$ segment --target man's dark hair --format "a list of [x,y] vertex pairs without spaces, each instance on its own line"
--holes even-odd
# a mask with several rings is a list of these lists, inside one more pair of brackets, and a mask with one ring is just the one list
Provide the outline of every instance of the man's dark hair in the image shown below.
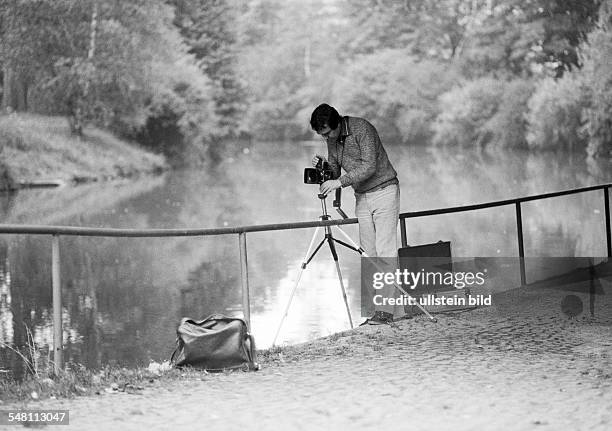
[[341,118],[339,114],[336,109],[331,106],[327,104],[321,104],[312,112],[310,123],[313,130],[317,132],[323,129],[325,125],[329,126],[332,130],[336,129],[339,123]]

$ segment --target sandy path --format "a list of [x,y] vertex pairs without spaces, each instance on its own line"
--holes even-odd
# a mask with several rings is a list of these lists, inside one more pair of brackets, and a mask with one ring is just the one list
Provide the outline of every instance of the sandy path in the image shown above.
[[66,400],[48,400],[29,404],[29,408],[64,408],[70,410],[71,430],[118,430],[215,429],[219,430],[328,429],[529,430],[535,429],[612,430],[612,305],[607,297],[598,301],[598,316],[568,320],[559,309],[560,294],[547,295],[545,300],[519,294],[497,298],[499,306],[441,317],[435,324],[421,316],[392,326],[364,327],[288,349],[281,355],[272,353],[263,359],[264,368],[256,373],[203,374],[180,381],[157,382],[136,394],[120,393]]

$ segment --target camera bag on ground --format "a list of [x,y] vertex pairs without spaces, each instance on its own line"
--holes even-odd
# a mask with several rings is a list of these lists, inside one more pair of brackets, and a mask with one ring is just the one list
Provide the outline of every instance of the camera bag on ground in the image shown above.
[[[425,273],[443,274],[454,273],[454,265],[452,257],[450,241],[440,241],[434,243],[403,247],[398,250],[400,270],[422,271]],[[434,282],[421,285],[412,290],[413,297],[422,298],[428,296],[431,298],[439,298],[444,297],[453,298],[462,295],[467,303],[470,292],[469,287],[464,287],[459,290],[452,284],[450,285],[442,280],[445,276],[438,278],[434,277]],[[447,312],[462,310],[473,309],[473,306],[438,305],[424,304],[420,303],[430,312]],[[405,308],[406,313],[412,315],[419,314],[419,311],[413,306],[406,305]]]
[[210,371],[219,371],[231,369],[256,370],[260,368],[256,362],[254,338],[248,332],[246,323],[243,319],[230,317],[219,314],[214,314],[201,321],[197,321],[189,318],[183,318],[177,329],[176,348],[171,357],[171,362],[175,367],[189,366]]

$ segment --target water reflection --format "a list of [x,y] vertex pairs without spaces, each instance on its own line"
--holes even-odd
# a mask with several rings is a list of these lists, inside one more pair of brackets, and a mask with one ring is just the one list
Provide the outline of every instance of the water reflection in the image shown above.
[[[203,318],[215,312],[242,315],[237,236],[224,237],[140,239],[61,237],[61,248],[66,360],[93,368],[109,364],[131,366],[168,358],[172,350],[177,322],[184,316]],[[302,185],[302,171],[314,152],[325,152],[318,141],[313,143],[259,144],[211,168],[173,172],[159,178],[49,190],[25,191],[2,200],[0,219],[3,223],[50,224],[137,228],[213,227],[313,220],[321,214],[315,186]],[[609,163],[589,161],[563,154],[492,153],[451,149],[429,149],[391,146],[387,149],[398,171],[402,188],[401,211],[412,211],[497,200],[611,181]],[[43,236],[6,235],[0,238],[0,340],[27,351],[29,330],[37,346],[37,362],[44,363],[52,337],[51,325],[50,238]],[[314,229],[248,234],[248,243],[253,331],[259,347],[267,347],[274,336]],[[584,256],[605,254],[602,192],[595,192],[525,204],[523,209],[526,253],[533,256]],[[515,210],[512,206],[469,213],[408,220],[408,238],[410,245],[450,239],[455,256],[513,256],[517,255]],[[323,248],[306,270],[278,340],[293,343],[349,328],[335,268],[328,249]],[[355,323],[359,323],[359,258],[354,252],[340,248],[340,263]],[[25,371],[23,361],[6,348],[0,348],[0,368],[11,370],[18,376]],[[355,197],[345,189],[342,206],[352,215]],[[356,225],[344,229],[356,240]]]

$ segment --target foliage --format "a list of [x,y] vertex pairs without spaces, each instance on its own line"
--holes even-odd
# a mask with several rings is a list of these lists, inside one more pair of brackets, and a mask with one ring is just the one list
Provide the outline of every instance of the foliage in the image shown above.
[[468,81],[440,96],[440,113],[434,126],[435,134],[433,138],[434,143],[440,145],[480,146],[489,145],[504,147],[524,147],[526,122],[524,116],[533,86],[529,81],[519,79],[510,81],[502,81],[489,77]]
[[530,80],[516,79],[505,83],[501,100],[495,113],[492,117],[485,122],[483,128],[491,138],[489,142],[494,146],[514,148],[523,148],[527,146],[526,137],[527,122],[526,115],[528,107],[528,101],[533,93],[534,85]]
[[308,121],[311,110],[324,100],[328,100],[338,74],[342,69],[337,54],[338,43],[345,24],[336,20],[338,11],[323,0],[313,1],[306,4],[294,1],[283,3],[273,0],[250,2],[237,24],[241,31],[239,38],[240,45],[238,70],[239,76],[249,90],[247,96],[248,110],[245,116],[245,126],[252,134],[261,139],[280,139],[306,136],[309,132]]
[[420,142],[427,141],[432,133],[430,126],[438,111],[437,97],[452,86],[455,77],[446,68],[444,64],[433,60],[418,62],[401,50],[386,49],[372,54],[359,56],[347,66],[345,76],[339,81],[334,89],[338,106],[354,115],[363,116],[376,124],[379,131],[384,138],[406,142]]
[[[17,188],[17,184],[15,182],[14,175],[11,168],[4,162],[0,160],[0,192],[7,191],[15,190]],[[0,156],[4,156],[0,150]]]
[[179,29],[189,49],[189,53],[195,56],[201,70],[211,80],[210,93],[214,102],[214,112],[217,117],[217,123],[209,134],[216,136],[238,136],[243,132],[241,120],[246,110],[244,89],[236,73],[236,41],[238,32],[235,24],[239,11],[236,2],[232,0],[173,0],[169,2],[175,6],[175,24]]
[[[53,115],[68,115],[74,132],[79,134],[85,123],[90,122],[127,136],[138,136],[150,118],[168,110],[172,111],[181,138],[174,142],[200,142],[210,136],[218,122],[214,109],[210,80],[202,73],[174,24],[174,9],[162,0],[141,0],[130,2],[118,2],[111,0],[88,0],[84,2],[40,0],[14,0],[3,2],[0,10],[3,24],[0,60],[4,66],[5,95],[21,88],[15,99],[23,99],[28,103],[16,103],[12,108]],[[15,101],[4,97],[5,107]],[[161,151],[171,150],[161,145]],[[7,80],[7,74],[15,78]]]
[[345,50],[356,54],[371,53],[382,48],[400,48],[419,58],[453,59],[461,65],[466,76],[471,78],[494,73],[503,77],[528,75],[546,65],[559,76],[566,70],[579,66],[577,48],[596,23],[598,7],[602,0],[576,0],[455,0],[398,2],[389,0],[357,0],[346,3],[346,8],[356,30],[346,37]]
[[440,100],[441,112],[434,126],[434,132],[433,143],[440,145],[483,145],[492,139],[491,132],[486,125],[489,119],[493,118],[497,111],[504,92],[504,83],[495,79],[487,77],[464,83],[441,95]]
[[30,114],[14,113],[10,115],[0,116],[0,155],[5,162],[13,179],[19,181],[59,179],[69,181],[76,179],[83,180],[88,179],[132,176],[141,172],[154,173],[166,168],[166,164],[162,156],[151,154],[114,136],[107,131],[91,127],[85,128],[81,139],[71,135],[68,123],[63,117],[49,117]]
[[487,4],[486,0],[465,1],[461,0],[442,0],[434,2],[424,0],[412,1],[374,0],[347,1],[343,8],[351,19],[351,23],[354,30],[347,36],[343,50],[356,54],[370,54],[380,49],[388,48],[405,50],[415,57],[424,58],[450,59],[454,57],[465,38],[471,21],[471,17]]
[[588,104],[585,108],[585,131],[590,139],[588,149],[588,154],[594,156],[612,156],[612,70],[610,66],[612,58],[612,1],[607,0],[602,7],[602,13],[599,28],[593,31],[589,37],[589,43],[583,51],[584,68],[582,74],[588,93]]
[[577,53],[579,45],[596,23],[598,8],[601,0],[582,1],[578,0],[499,0],[486,2],[472,14],[465,38],[458,60],[467,76],[473,77],[493,74],[503,79],[512,76],[527,76],[548,72],[559,78],[566,71],[580,66]]
[[[551,101],[563,99],[562,109],[570,109],[572,99],[585,104],[586,135],[592,136],[591,154],[607,154],[610,140],[609,75],[609,0],[448,0],[432,1],[354,0],[246,0],[138,0],[130,2],[103,0],[0,0],[0,58],[4,108],[68,116],[77,134],[88,121],[138,139],[155,150],[185,161],[191,152],[201,153],[222,138],[249,134],[260,139],[288,139],[312,137],[307,121],[313,108],[324,101],[336,106],[343,112],[370,118],[387,138],[403,142],[497,143],[502,146],[526,146],[526,101],[533,84],[546,77],[560,78],[571,71],[584,89],[593,89],[591,97],[579,98],[567,81],[559,88],[549,83]],[[547,123],[529,125],[531,148],[542,148],[546,135]],[[529,118],[543,117],[550,121],[557,115],[543,109],[546,96],[539,91]],[[570,139],[565,130],[558,139]],[[560,88],[572,93],[563,97]],[[465,99],[469,109],[461,111]]]
[[584,149],[585,143],[584,136],[580,133],[582,122],[582,108],[585,102],[584,97],[584,92],[579,80],[572,74],[567,74],[563,78],[556,80],[552,78],[546,78],[537,83],[535,92],[529,102],[529,108],[527,118],[528,123],[527,138],[528,144],[531,149],[548,150],[552,149],[571,150]]
[[197,378],[201,379],[204,373],[200,371],[167,369],[158,366],[159,371],[151,365],[147,368],[128,369],[108,366],[100,370],[94,370],[86,369],[82,364],[68,363],[65,370],[55,376],[51,371],[30,375],[20,380],[0,375],[0,402],[13,402],[17,401],[28,402],[42,400],[50,398],[72,398],[76,396],[110,393],[123,393],[140,394],[145,387],[156,387],[160,384]]
[[[249,108],[246,114],[246,123],[255,136],[268,138],[299,135],[301,131],[307,132],[307,119],[313,107],[324,101],[337,105],[342,111],[371,118],[390,137],[406,142],[426,142],[431,138],[433,123],[439,111],[437,96],[459,80],[459,73],[468,81],[489,77],[498,81],[508,94],[499,93],[510,104],[496,115],[480,119],[471,128],[474,134],[459,139],[469,142],[498,141],[500,145],[525,145],[525,119],[516,110],[524,111],[530,85],[524,79],[557,74],[581,66],[575,51],[595,24],[600,0],[578,1],[548,0],[443,0],[438,2],[418,1],[364,0],[302,3],[294,1],[259,0],[250,2],[240,15],[242,32],[238,40],[241,77],[249,90]],[[448,119],[440,119],[437,129],[448,123]],[[506,81],[516,83],[506,89]],[[502,124],[514,130],[498,128]]]

